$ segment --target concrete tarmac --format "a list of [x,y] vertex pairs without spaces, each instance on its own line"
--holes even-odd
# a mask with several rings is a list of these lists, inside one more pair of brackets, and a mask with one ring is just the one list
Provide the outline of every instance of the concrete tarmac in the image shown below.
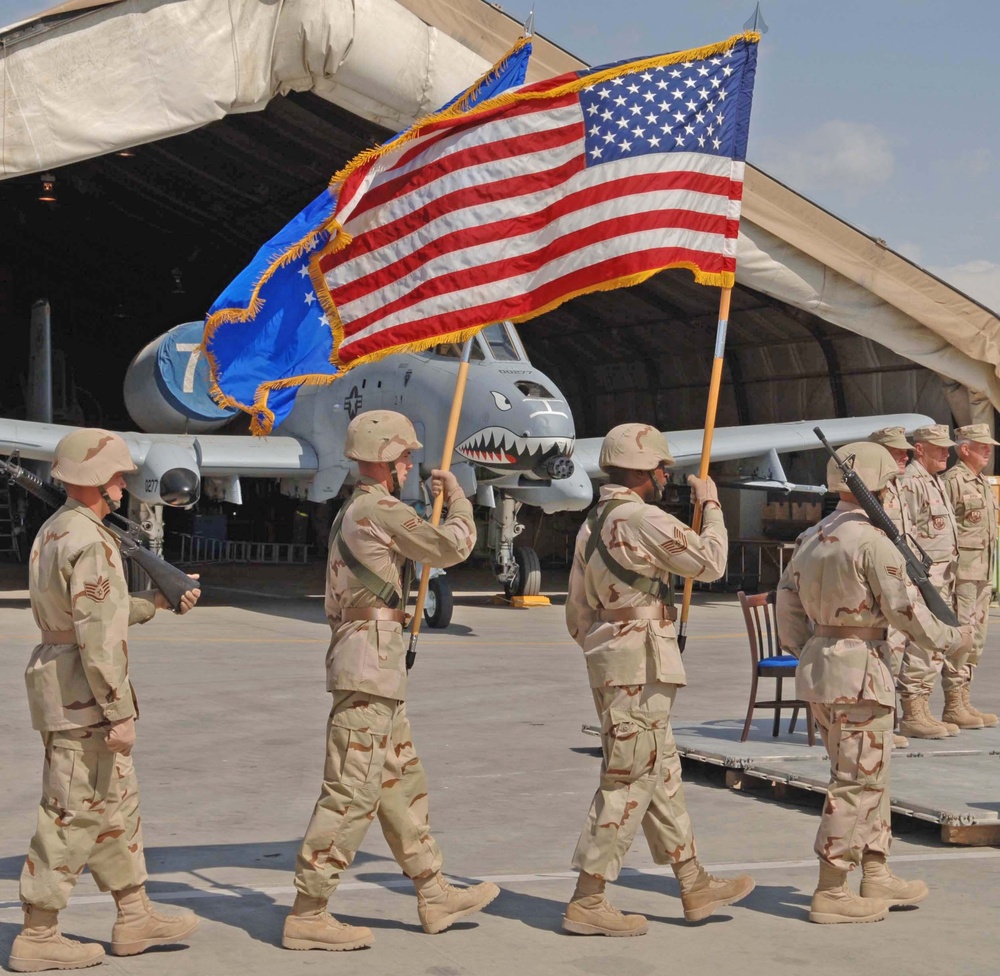
[[[522,611],[491,605],[486,576],[460,571],[449,575],[459,594],[453,624],[445,631],[424,630],[408,696],[414,736],[430,779],[431,827],[445,853],[445,871],[458,882],[491,878],[504,892],[487,910],[434,937],[420,930],[412,887],[393,861],[376,822],[329,907],[336,916],[375,929],[375,947],[351,953],[292,952],[279,948],[282,921],[292,901],[294,856],[320,787],[329,696],[325,690],[324,659],[329,634],[320,599],[322,570],[239,570],[208,569],[215,592],[183,619],[164,613],[131,634],[130,656],[141,712],[135,756],[142,793],[142,814],[152,898],[192,908],[203,920],[189,945],[109,961],[99,972],[161,976],[217,976],[327,972],[443,976],[573,976],[646,976],[653,973],[840,974],[847,968],[868,972],[984,976],[1000,970],[1000,849],[944,847],[934,826],[898,822],[892,862],[899,875],[926,879],[932,894],[919,908],[896,910],[881,924],[821,927],[804,921],[817,870],[812,850],[819,807],[781,803],[727,790],[709,770],[687,770],[685,791],[702,860],[717,873],[751,872],[758,886],[746,900],[694,926],[684,923],[673,873],[653,865],[641,833],[610,896],[619,908],[649,916],[649,935],[629,940],[560,934],[560,917],[574,884],[569,861],[599,775],[597,743],[580,729],[595,718],[581,654],[565,633],[558,575],[549,574],[554,606]],[[0,813],[0,960],[5,961],[19,925],[18,878],[34,824],[42,757],[38,735],[31,730],[21,674],[36,635],[25,592],[15,579],[0,595],[0,755],[4,787]],[[743,718],[748,688],[748,653],[741,613],[734,597],[701,594],[693,607],[686,663],[690,685],[678,694],[676,723]],[[64,933],[108,943],[114,906],[86,873],[61,919]],[[995,619],[975,698],[982,707],[1000,711],[1000,620]],[[769,738],[769,719],[757,718],[754,738]]]

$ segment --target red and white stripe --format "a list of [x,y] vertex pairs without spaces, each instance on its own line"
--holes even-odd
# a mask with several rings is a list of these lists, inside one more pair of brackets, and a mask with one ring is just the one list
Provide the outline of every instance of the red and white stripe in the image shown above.
[[320,267],[345,331],[338,355],[343,364],[375,351],[412,343],[509,318],[524,319],[568,297],[621,278],[683,264],[711,273],[734,271],[744,163],[704,153],[652,153],[586,168],[584,154],[584,119],[576,93],[550,99],[510,104],[429,125],[419,136],[354,171],[339,191],[337,218],[354,240],[342,251],[320,258]]

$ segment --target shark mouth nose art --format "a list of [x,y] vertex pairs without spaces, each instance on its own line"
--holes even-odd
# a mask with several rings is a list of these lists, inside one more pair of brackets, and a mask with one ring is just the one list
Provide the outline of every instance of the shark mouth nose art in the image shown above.
[[481,429],[457,447],[458,453],[471,460],[486,465],[500,465],[519,468],[534,468],[551,456],[558,455],[567,456],[572,453],[574,438],[560,437],[518,436],[508,429],[496,426]]

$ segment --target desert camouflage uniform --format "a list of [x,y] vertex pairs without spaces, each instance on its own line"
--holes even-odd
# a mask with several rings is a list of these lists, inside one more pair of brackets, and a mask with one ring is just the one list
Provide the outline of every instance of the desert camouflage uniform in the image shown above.
[[110,752],[105,740],[111,722],[139,715],[129,677],[127,631],[129,624],[145,622],[155,614],[152,593],[129,595],[116,539],[89,508],[71,499],[40,528],[29,559],[29,585],[33,615],[43,640],[33,651],[25,675],[33,728],[40,730],[46,751],[37,827],[20,880],[20,899],[43,909],[62,910],[81,872],[88,865],[101,891],[117,891],[144,883],[146,876],[140,820],[138,788],[132,758]]
[[[953,511],[940,478],[930,473],[918,461],[912,460],[898,480],[900,496],[910,523],[910,535],[926,552],[932,561],[928,571],[928,577],[948,606],[955,606],[956,567],[958,560],[957,527]],[[921,647],[911,641],[905,645],[898,681],[900,696],[929,696],[945,663],[943,648]]]
[[815,845],[817,856],[840,870],[849,870],[868,851],[888,855],[891,838],[888,778],[895,695],[886,640],[812,635],[816,625],[884,629],[890,624],[907,635],[910,641],[951,651],[963,643],[960,632],[939,622],[921,601],[912,601],[902,557],[881,531],[872,526],[861,507],[842,500],[833,513],[801,535],[777,588],[777,626],[782,650],[800,657],[796,678],[796,697],[811,702],[831,761],[831,780]]
[[[898,480],[894,480],[887,485],[881,499],[883,507],[897,529],[905,538],[910,532],[910,520],[907,508],[903,505]],[[896,628],[889,626],[887,639],[890,657],[890,669],[894,679],[897,680],[902,668],[903,657],[907,641],[905,635]],[[919,594],[911,595],[914,601],[920,599]]]
[[991,485],[982,474],[976,474],[960,460],[941,477],[945,490],[954,509],[958,530],[958,558],[956,588],[956,609],[960,621],[972,623],[975,628],[974,645],[967,664],[960,672],[945,664],[941,683],[945,689],[971,681],[972,670],[979,662],[984,647],[992,589],[992,569],[997,537],[997,504]]
[[[589,560],[585,559],[590,527],[585,522],[577,536],[566,606],[568,632],[584,650],[590,683],[601,726],[603,757],[600,782],[573,858],[574,868],[613,882],[641,824],[656,864],[679,863],[697,855],[691,825],[683,796],[680,763],[669,720],[677,687],[687,683],[672,621],[641,619],[609,623],[599,619],[598,610],[658,606],[654,597],[624,584],[606,567],[598,552]],[[602,538],[612,557],[627,569],[666,581],[672,573],[707,581],[718,579],[726,567],[728,537],[718,505],[706,506],[701,537],[662,509],[646,504],[628,488],[610,484],[601,488],[597,512],[615,498],[630,502],[615,510],[603,524]]]
[[[405,651],[401,623],[393,620],[342,620],[342,609],[384,606],[343,562],[335,533],[330,540],[325,609],[333,634],[327,656],[327,689],[333,693],[333,705],[329,720],[323,788],[297,858],[295,888],[304,895],[326,899],[338,886],[341,872],[350,865],[376,813],[391,851],[407,876],[411,878],[440,870],[443,855],[429,830],[426,775],[414,747],[404,701],[406,688]],[[349,550],[362,564],[401,593],[402,570],[407,559],[445,568],[464,560],[472,550],[476,536],[471,504],[459,490],[448,499],[449,515],[439,527],[432,526],[373,479],[361,478],[338,530]]]

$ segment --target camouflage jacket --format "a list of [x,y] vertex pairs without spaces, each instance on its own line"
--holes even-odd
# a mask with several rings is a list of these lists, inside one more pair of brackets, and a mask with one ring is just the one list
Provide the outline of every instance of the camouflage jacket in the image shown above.
[[863,510],[854,503],[841,501],[833,513],[799,536],[796,547],[778,585],[776,611],[779,640],[782,650],[800,658],[796,674],[796,694],[802,700],[829,703],[846,703],[866,700],[892,706],[895,702],[894,680],[888,666],[889,646],[885,641],[813,636],[813,625],[870,627],[882,629],[892,625],[921,647],[953,652],[963,643],[959,630],[941,623],[925,606],[916,590],[908,587],[904,560],[882,531],[872,526]]
[[905,536],[911,532],[909,512],[902,502],[898,480],[890,482],[882,498],[882,506],[900,533]]
[[958,544],[959,550],[957,576],[960,580],[979,581],[991,579],[997,536],[997,505],[992,487],[982,474],[976,474],[961,460],[942,476],[943,485],[954,510],[958,529]]
[[[391,495],[382,484],[367,478],[360,478],[338,531],[355,559],[401,594],[401,577],[406,558],[436,567],[451,567],[467,558],[475,543],[476,532],[471,503],[459,490],[447,500],[448,516],[437,528],[418,516],[413,508]],[[327,656],[327,690],[355,690],[404,701],[406,685],[405,652],[401,623],[393,621],[342,621],[340,609],[350,607],[374,607],[384,605],[352,572],[341,557],[335,534],[330,539],[325,605],[325,611],[333,633]]]
[[[591,528],[586,521],[577,535],[566,603],[566,621],[570,635],[584,650],[591,687],[637,685],[657,681],[681,685],[687,683],[672,621],[643,619],[621,622],[603,622],[597,618],[597,610],[656,605],[653,595],[628,587],[607,568],[598,550],[587,562],[586,550]],[[677,519],[653,505],[646,505],[633,491],[617,485],[606,485],[599,491],[598,514],[611,499],[623,499],[630,503],[615,510],[603,524],[602,538],[611,556],[627,569],[666,581],[672,573],[709,582],[722,577],[727,562],[728,538],[721,511],[714,504],[706,508],[703,528],[700,536]]]
[[941,479],[930,473],[917,460],[912,460],[898,479],[899,493],[910,523],[910,534],[927,553],[935,564],[948,564],[957,562],[957,527],[953,510],[944,489]]
[[91,726],[138,715],[129,676],[127,630],[129,624],[145,622],[155,614],[152,592],[129,596],[117,540],[89,508],[71,499],[45,522],[36,536],[29,559],[29,589],[33,614],[39,630],[75,635],[75,641],[38,644],[32,652],[25,675],[33,728],[43,731],[56,731]]

